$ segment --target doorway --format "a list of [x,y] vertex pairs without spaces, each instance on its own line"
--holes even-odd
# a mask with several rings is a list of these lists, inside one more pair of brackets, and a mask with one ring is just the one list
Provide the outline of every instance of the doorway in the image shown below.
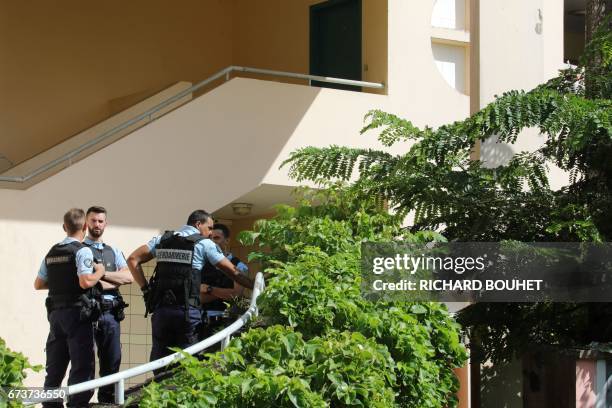
[[[356,80],[362,80],[362,11],[361,0],[329,0],[310,7],[310,74],[316,75]],[[311,86],[360,91],[361,87],[312,81]]]

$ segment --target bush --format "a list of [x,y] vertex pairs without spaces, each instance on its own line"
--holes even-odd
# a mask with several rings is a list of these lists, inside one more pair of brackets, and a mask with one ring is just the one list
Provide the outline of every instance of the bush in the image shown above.
[[[256,407],[270,406],[287,407],[334,407],[357,406],[385,408],[394,405],[394,392],[395,378],[393,374],[394,362],[386,348],[358,333],[332,331],[323,337],[315,337],[308,341],[304,341],[301,334],[283,326],[273,326],[266,329],[254,329],[232,342],[222,355],[213,356],[210,360],[200,361],[193,357],[187,357],[181,364],[183,369],[171,380],[147,388],[141,406],[171,406],[182,405]],[[171,393],[169,389],[173,384],[179,384]]]
[[254,231],[243,233],[239,238],[246,245],[258,245],[261,250],[250,255],[250,259],[261,261],[268,276],[267,288],[259,298],[260,316],[267,329],[252,329],[233,341],[228,349],[201,362],[193,358],[185,359],[174,377],[162,383],[147,387],[142,406],[157,406],[161,400],[164,406],[190,405],[236,407],[250,406],[309,407],[329,406],[394,407],[447,407],[456,405],[455,394],[459,385],[452,370],[466,361],[465,349],[459,340],[459,326],[449,315],[445,307],[438,303],[375,303],[365,300],[361,294],[361,242],[382,242],[397,239],[419,242],[444,239],[434,232],[406,233],[401,229],[400,217],[388,214],[379,201],[357,201],[351,191],[337,186],[331,187],[318,193],[303,189],[299,207],[280,206],[274,219],[257,221]]
[[[26,370],[30,369],[34,371],[38,371],[43,368],[40,366],[32,366],[24,355],[18,352],[13,351],[8,348],[4,340],[0,337],[0,387],[19,387],[23,385],[23,380],[27,377]],[[11,401],[9,404],[7,396],[1,388],[0,389],[0,408],[18,406],[22,405]]]

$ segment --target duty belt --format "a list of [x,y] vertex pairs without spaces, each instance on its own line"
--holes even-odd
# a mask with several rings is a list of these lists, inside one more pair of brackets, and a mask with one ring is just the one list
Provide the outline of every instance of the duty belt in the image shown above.
[[68,295],[55,295],[51,296],[48,296],[45,302],[46,306],[49,311],[60,309],[77,307],[81,307],[83,303],[81,301],[78,296]]
[[104,312],[110,311],[118,307],[119,303],[116,299],[112,300],[103,299],[101,302],[101,310]]

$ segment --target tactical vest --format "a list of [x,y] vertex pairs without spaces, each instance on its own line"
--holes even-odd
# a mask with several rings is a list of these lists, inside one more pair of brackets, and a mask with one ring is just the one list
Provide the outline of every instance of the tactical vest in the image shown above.
[[[215,287],[224,288],[232,288],[235,282],[224,273],[209,262],[206,262],[202,270],[202,283]],[[241,262],[239,258],[233,256],[230,261],[235,267]]]
[[[202,283],[215,287],[222,288],[233,288],[235,282],[220,270],[208,262],[206,262],[202,270]],[[226,309],[227,307],[224,300],[220,299],[217,299],[202,305],[202,309],[207,310],[214,310],[221,311]],[[236,267],[241,261],[238,257],[234,256],[229,261]]]
[[[91,249],[94,256],[94,258],[101,259],[104,266],[106,272],[113,272],[117,271],[116,259],[115,254],[111,246],[103,244],[103,249],[98,249],[92,244],[85,244]],[[110,289],[108,290],[104,290],[103,294],[109,294],[117,297],[121,296],[118,289]]]
[[69,301],[73,300],[76,302],[81,295],[87,292],[80,287],[77,272],[76,259],[76,255],[79,250],[85,246],[82,243],[75,241],[65,244],[58,244],[54,245],[45,257],[45,263],[48,273],[48,277],[49,297]]
[[170,305],[174,304],[187,306],[200,307],[200,302],[201,271],[193,268],[192,264],[195,245],[205,237],[198,234],[185,237],[177,235],[172,231],[167,231],[162,237],[155,249],[157,264],[154,274],[152,293],[152,311],[160,304]]

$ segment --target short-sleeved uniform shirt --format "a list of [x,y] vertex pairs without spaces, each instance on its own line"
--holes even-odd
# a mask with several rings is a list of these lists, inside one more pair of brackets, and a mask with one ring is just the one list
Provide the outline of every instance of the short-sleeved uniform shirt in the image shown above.
[[[114,254],[116,269],[118,271],[124,268],[127,268],[127,263],[124,256],[122,252],[115,247],[113,245],[112,248]],[[103,242],[95,241],[88,237],[86,237],[83,243],[93,247],[99,250],[103,250],[105,245]],[[104,299],[111,300],[115,299],[115,296],[105,293],[103,296]]]
[[[239,261],[236,266],[236,270],[237,269],[244,274],[248,274],[248,266],[244,263],[241,261]],[[226,255],[227,259],[231,261],[233,258],[233,254],[229,253]]]
[[[215,265],[221,261],[225,257],[219,247],[211,239],[203,239],[195,244],[192,262],[192,269],[201,270],[206,262]],[[200,234],[196,227],[185,225],[175,232],[175,234],[186,237],[196,234]],[[153,256],[156,256],[155,249],[159,243],[162,235],[152,238],[147,244],[149,251]]]
[[[76,258],[77,274],[80,275],[93,274],[93,254],[90,248],[84,247],[77,251]],[[46,263],[44,258],[38,272],[38,277],[42,280],[46,282],[48,281],[48,273]],[[71,237],[67,237],[59,243],[61,244],[67,244],[73,242],[80,242],[76,239]]]

